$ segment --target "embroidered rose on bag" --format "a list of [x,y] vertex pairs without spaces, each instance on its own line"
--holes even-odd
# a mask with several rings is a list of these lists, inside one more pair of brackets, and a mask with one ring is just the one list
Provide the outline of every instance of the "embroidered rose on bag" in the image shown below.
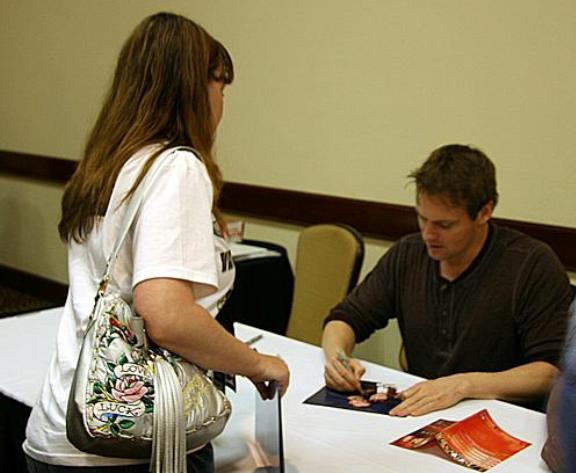
[[114,389],[112,387],[112,395],[117,401],[132,403],[138,401],[148,392],[148,388],[144,384],[144,383],[134,376],[125,376],[127,377],[120,378],[116,380]]

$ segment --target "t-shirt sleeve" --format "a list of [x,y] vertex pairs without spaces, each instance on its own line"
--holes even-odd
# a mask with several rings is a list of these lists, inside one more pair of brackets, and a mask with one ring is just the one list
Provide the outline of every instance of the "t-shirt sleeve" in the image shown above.
[[204,293],[214,291],[218,282],[212,218],[212,187],[204,165],[191,151],[177,150],[162,164],[154,181],[148,189],[134,228],[132,245],[133,269],[133,286],[145,280],[158,277],[183,279],[196,283]]
[[568,311],[571,295],[568,277],[558,258],[548,246],[540,243],[526,259],[516,291],[515,299],[517,306],[515,310],[519,335],[524,356],[528,362],[543,361],[558,365],[562,351],[566,334]]

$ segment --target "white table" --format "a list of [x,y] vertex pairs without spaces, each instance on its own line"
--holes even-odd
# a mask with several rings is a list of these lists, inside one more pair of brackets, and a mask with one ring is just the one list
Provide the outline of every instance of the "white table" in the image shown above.
[[[322,386],[323,357],[320,348],[247,326],[237,325],[237,337],[247,339],[262,332],[264,336],[255,346],[261,352],[280,355],[291,368],[291,385],[283,401],[285,451],[289,472],[335,472],[358,473],[391,472],[462,473],[469,470],[439,458],[390,446],[390,442],[439,418],[459,420],[486,407],[497,423],[510,434],[532,443],[531,446],[492,469],[494,473],[503,472],[524,473],[549,471],[540,458],[540,451],[545,438],[545,418],[542,414],[499,401],[465,401],[454,407],[424,416],[411,418],[395,418],[382,415],[308,405],[301,402]],[[0,319],[0,355],[4,361],[0,366],[0,392],[25,404],[32,405],[36,399],[54,344],[61,307],[29,315]],[[253,436],[254,389],[249,381],[238,377],[238,393],[229,393],[233,406],[233,414],[225,432],[214,441],[217,469],[219,473],[242,472],[253,472],[255,467],[248,455],[246,444]],[[366,362],[366,379],[390,382],[402,389],[419,379],[410,375]]]

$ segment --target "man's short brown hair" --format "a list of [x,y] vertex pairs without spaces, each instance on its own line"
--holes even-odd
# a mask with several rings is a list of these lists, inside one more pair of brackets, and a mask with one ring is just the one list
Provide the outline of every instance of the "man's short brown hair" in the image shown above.
[[498,199],[498,194],[496,188],[495,167],[488,157],[480,150],[469,146],[457,144],[449,144],[434,150],[421,167],[415,170],[407,176],[416,184],[417,194],[424,193],[431,195],[437,195],[446,196],[453,205],[464,206],[471,219],[475,219],[479,211],[491,201],[495,207]]

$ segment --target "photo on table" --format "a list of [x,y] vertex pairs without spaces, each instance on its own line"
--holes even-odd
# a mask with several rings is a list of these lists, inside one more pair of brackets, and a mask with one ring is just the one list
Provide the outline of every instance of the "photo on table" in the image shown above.
[[396,390],[391,387],[387,387],[388,394],[380,397],[377,401],[371,399],[372,395],[377,394],[381,395],[385,393],[378,393],[378,386],[380,383],[373,381],[365,381],[361,381],[362,392],[342,392],[336,391],[325,386],[316,392],[304,401],[305,404],[309,404],[344,409],[388,415],[389,411],[402,401],[396,397]]
[[474,470],[483,472],[487,471],[513,455],[530,446],[531,444],[515,437],[506,432],[497,425],[486,409],[484,409],[458,422],[441,419],[427,425],[392,442],[391,445],[411,450],[415,450],[447,459]]

